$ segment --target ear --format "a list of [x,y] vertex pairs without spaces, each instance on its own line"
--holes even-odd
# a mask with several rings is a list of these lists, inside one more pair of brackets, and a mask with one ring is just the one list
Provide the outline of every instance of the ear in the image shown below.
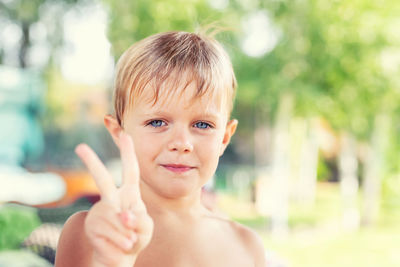
[[122,127],[119,124],[116,118],[115,118],[111,115],[105,115],[104,120],[104,122],[105,126],[113,139],[118,148],[119,148],[119,136],[121,132],[122,131],[123,131]]
[[235,132],[238,124],[238,122],[236,119],[232,119],[227,123],[223,139],[220,154],[220,156],[222,156],[231,139]]

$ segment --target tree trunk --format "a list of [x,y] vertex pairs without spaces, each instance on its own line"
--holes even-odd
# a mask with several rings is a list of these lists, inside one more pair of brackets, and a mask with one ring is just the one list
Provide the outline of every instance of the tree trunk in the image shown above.
[[21,27],[22,31],[22,36],[21,45],[19,49],[19,66],[22,68],[26,68],[27,66],[27,54],[30,43],[30,34],[29,32],[30,28],[30,24],[25,22],[23,22]]
[[308,123],[307,126],[303,142],[301,148],[301,153],[298,159],[300,163],[299,174],[299,178],[297,188],[297,198],[300,203],[310,207],[314,207],[316,191],[317,175],[318,156],[318,152],[319,148],[317,138],[315,133],[315,129],[311,123]]
[[356,156],[356,141],[352,135],[346,133],[342,135],[341,150],[339,156],[339,170],[340,184],[342,199],[343,214],[342,215],[342,223],[345,230],[355,230],[359,228],[360,220],[360,216],[358,208],[358,190],[359,186],[357,176],[358,162]]
[[374,123],[374,128],[371,140],[371,146],[367,146],[365,158],[364,162],[363,183],[362,224],[365,225],[371,225],[377,221],[379,214],[380,198],[381,184],[383,172],[384,158],[384,153],[387,146],[387,135],[390,125],[390,120],[388,116],[382,115],[376,115]]
[[256,128],[254,132],[254,146],[255,168],[256,181],[255,182],[254,189],[255,207],[258,213],[264,216],[271,216],[271,188],[270,184],[271,180],[271,173],[269,165],[271,156],[271,146],[272,132],[271,128],[268,123],[266,123],[265,118],[256,118]]
[[272,235],[280,238],[286,236],[288,233],[288,219],[289,197],[289,186],[290,166],[289,162],[290,148],[289,127],[294,101],[292,95],[283,95],[280,100],[280,105],[278,110],[274,132],[274,141],[273,145],[271,179],[272,198],[271,225]]

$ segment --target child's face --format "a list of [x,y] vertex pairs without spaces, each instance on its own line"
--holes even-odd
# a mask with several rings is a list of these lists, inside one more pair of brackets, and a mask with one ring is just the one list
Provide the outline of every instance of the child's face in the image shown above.
[[128,109],[124,117],[124,129],[133,139],[139,164],[142,182],[154,192],[164,197],[172,198],[186,196],[199,190],[214,174],[219,160],[236,128],[237,120],[228,121],[227,105],[222,105],[218,97],[203,96],[193,99],[196,88],[195,84],[191,83],[182,94],[177,93],[167,99],[163,99],[162,92],[158,101],[154,105],[149,94],[144,93],[132,108]]

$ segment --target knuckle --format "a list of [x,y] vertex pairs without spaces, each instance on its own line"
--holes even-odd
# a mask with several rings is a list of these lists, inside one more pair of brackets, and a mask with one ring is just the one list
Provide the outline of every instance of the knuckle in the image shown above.
[[100,228],[99,230],[99,226],[98,224],[94,224],[93,226],[93,224],[89,225],[87,223],[86,228],[86,232],[89,236],[93,236],[99,234],[97,233],[101,233]]

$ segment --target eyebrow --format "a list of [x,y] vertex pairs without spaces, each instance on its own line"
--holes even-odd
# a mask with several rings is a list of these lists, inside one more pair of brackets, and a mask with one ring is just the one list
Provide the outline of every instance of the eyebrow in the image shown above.
[[[170,117],[170,115],[169,113],[164,111],[156,110],[157,111],[145,113],[141,114],[147,117],[152,117],[156,116],[163,117]],[[205,112],[203,113],[199,113],[194,115],[194,117],[198,117],[205,118],[211,120],[218,120],[218,116],[214,115],[213,113]]]

